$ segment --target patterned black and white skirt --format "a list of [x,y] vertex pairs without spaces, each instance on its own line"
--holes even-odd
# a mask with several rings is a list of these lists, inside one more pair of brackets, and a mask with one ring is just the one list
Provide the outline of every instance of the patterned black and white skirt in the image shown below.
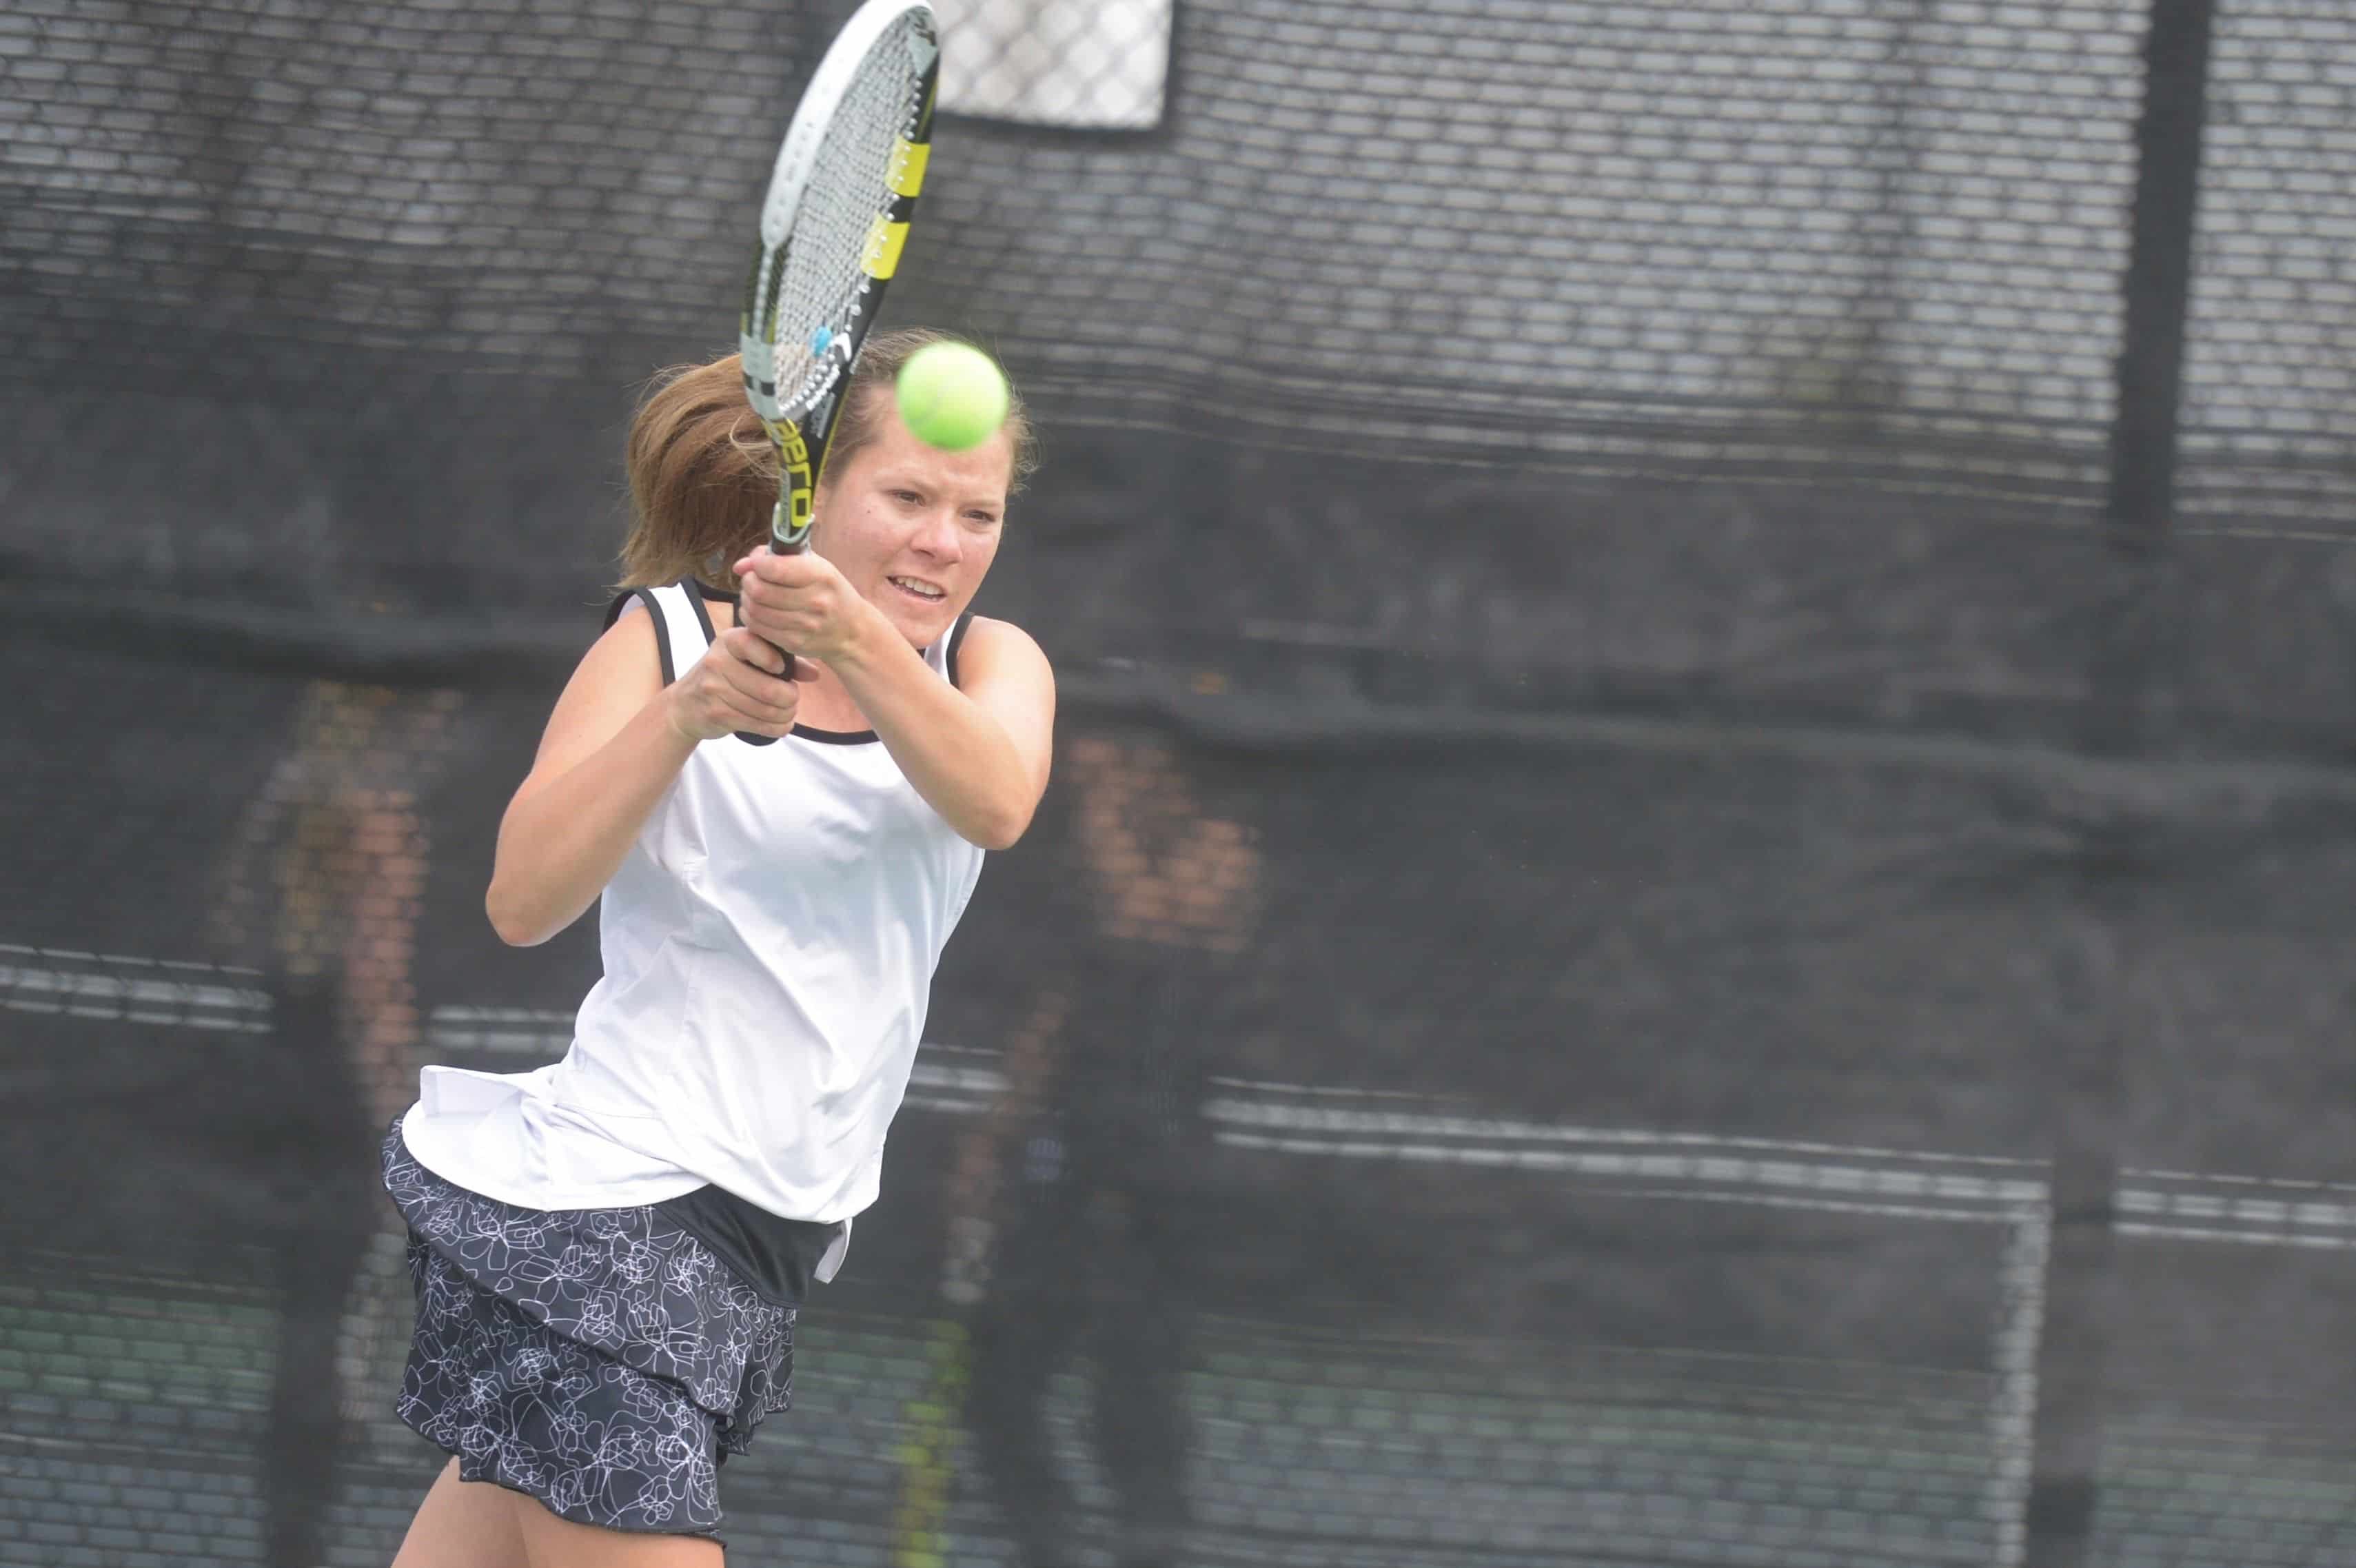
[[462,1189],[426,1169],[410,1155],[395,1123],[381,1151],[386,1188],[411,1229],[408,1260],[418,1301],[417,1323],[397,1407],[404,1422],[457,1459],[461,1477],[525,1492],[567,1520],[623,1531],[712,1536],[721,1522],[716,1471],[727,1454],[743,1452],[761,1421],[789,1405],[796,1307],[756,1292],[712,1246],[680,1224],[669,1205],[549,1212],[516,1207]]

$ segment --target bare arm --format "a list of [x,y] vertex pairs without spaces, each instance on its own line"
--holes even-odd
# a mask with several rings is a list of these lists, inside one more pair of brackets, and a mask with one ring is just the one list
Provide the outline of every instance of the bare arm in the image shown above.
[[959,687],[944,682],[879,614],[870,630],[828,661],[914,787],[963,837],[989,850],[1007,849],[1025,832],[1046,786],[1051,762],[1055,688],[1046,658],[1028,635],[1008,623],[975,618],[959,649]]
[[744,591],[739,612],[763,636],[816,659],[835,675],[919,795],[964,838],[987,849],[1009,848],[1027,828],[1049,778],[1055,695],[1052,670],[1034,641],[1012,624],[975,618],[959,650],[959,683],[954,687],[939,678],[885,614],[854,591],[830,562],[814,552],[779,556],[762,549],[735,563]]
[[697,743],[738,730],[782,736],[791,729],[799,687],[777,675],[778,655],[747,633],[726,633],[693,668],[667,688],[661,682],[652,617],[626,613],[584,656],[550,718],[535,763],[502,818],[486,908],[496,932],[511,945],[536,945],[569,927],[598,897]]

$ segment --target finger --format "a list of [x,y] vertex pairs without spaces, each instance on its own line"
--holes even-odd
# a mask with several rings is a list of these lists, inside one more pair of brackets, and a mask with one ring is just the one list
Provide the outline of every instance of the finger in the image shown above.
[[776,610],[788,603],[792,586],[780,579],[765,565],[775,559],[764,556],[738,579],[739,592],[738,619],[741,624],[750,613],[759,610]]
[[748,573],[739,579],[737,618],[740,625],[756,611],[768,606],[776,589],[757,574]]
[[761,700],[756,695],[731,689],[718,694],[717,701],[726,721],[734,728],[769,731],[791,728],[795,720],[797,704],[780,704]]
[[784,677],[789,666],[789,657],[775,641],[752,628],[741,628],[738,638],[740,661],[765,673]]
[[805,613],[786,609],[756,609],[748,615],[745,630],[778,656],[758,667],[784,677],[787,672],[785,652],[804,646],[819,629],[819,623]]
[[733,660],[773,675],[782,676],[786,668],[786,656],[771,642],[752,629],[739,626],[723,633],[720,641]]
[[733,714],[722,719],[722,734],[741,734],[781,738],[792,731],[795,727],[791,720],[774,720]]
[[727,689],[755,702],[790,710],[798,702],[798,686],[780,676],[744,663],[730,666],[723,680]]
[[738,561],[740,580],[749,578],[754,581],[786,588],[806,586],[821,579],[827,571],[823,558],[811,551],[804,550],[782,554],[774,553],[765,547]]
[[755,630],[774,626],[780,615],[792,613],[800,603],[804,594],[794,587],[757,578],[748,578],[739,598],[737,620],[740,626],[748,626]]
[[791,679],[798,684],[818,681],[824,672],[822,667],[811,659],[798,656],[794,660],[794,670]]
[[737,680],[728,680],[719,693],[721,699],[750,709],[772,709],[789,719],[801,702],[801,688],[791,682],[754,671],[748,671]]
[[751,552],[735,563],[734,569],[740,580],[782,585],[808,581],[813,558],[806,550],[779,555],[765,545]]

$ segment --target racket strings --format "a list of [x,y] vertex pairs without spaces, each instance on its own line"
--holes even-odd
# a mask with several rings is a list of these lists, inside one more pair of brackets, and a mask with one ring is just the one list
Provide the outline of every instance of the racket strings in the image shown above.
[[911,67],[922,13],[911,13],[878,39],[866,54],[823,139],[800,202],[776,286],[775,385],[780,403],[804,403],[824,390],[841,363],[828,351],[851,326],[867,277],[862,264],[876,224],[896,199],[889,183],[895,148],[916,123],[922,79]]

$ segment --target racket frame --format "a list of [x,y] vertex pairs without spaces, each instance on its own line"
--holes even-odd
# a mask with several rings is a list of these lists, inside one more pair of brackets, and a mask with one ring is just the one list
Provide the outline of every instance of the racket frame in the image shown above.
[[[774,448],[779,470],[779,493],[771,517],[769,548],[776,554],[806,550],[819,485],[853,368],[900,258],[928,165],[940,56],[937,25],[927,0],[867,0],[837,34],[804,91],[779,148],[766,193],[739,324],[739,353],[746,398]],[[920,18],[909,62],[917,83],[910,119],[897,139],[884,178],[891,197],[872,220],[847,320],[839,325],[794,323],[793,331],[827,331],[816,365],[791,389],[776,382],[776,347],[781,328],[778,297],[790,255],[796,224],[828,133],[869,58],[897,25],[913,15]],[[755,745],[769,745],[776,737],[738,731],[737,739]],[[793,678],[794,656],[782,648],[786,678]]]
[[[806,89],[777,154],[765,199],[740,321],[739,344],[747,399],[777,453],[781,489],[771,520],[771,549],[781,554],[805,549],[815,502],[849,379],[896,267],[928,164],[939,59],[937,35],[927,0],[868,0],[838,34]],[[912,62],[919,81],[910,124],[902,133],[885,183],[894,197],[872,225],[850,319],[830,334],[819,354],[822,368],[804,377],[799,388],[778,388],[774,379],[775,352],[781,325],[776,297],[790,252],[796,219],[837,112],[869,57],[893,27],[910,14],[921,14],[929,59]]]

